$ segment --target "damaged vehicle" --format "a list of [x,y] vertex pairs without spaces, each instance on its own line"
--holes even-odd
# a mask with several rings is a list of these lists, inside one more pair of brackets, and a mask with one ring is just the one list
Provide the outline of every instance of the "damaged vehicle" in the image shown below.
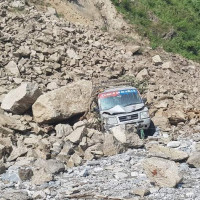
[[151,128],[152,130],[152,122],[150,118],[147,106],[145,104],[146,99],[142,99],[142,98],[139,92],[135,87],[125,86],[120,86],[122,87],[117,87],[109,89],[107,89],[102,92],[98,94],[98,109],[103,126],[105,130],[108,130],[113,127],[118,125],[125,124],[133,124],[141,134],[144,138],[144,135],[148,134],[148,135],[152,134],[150,130]]

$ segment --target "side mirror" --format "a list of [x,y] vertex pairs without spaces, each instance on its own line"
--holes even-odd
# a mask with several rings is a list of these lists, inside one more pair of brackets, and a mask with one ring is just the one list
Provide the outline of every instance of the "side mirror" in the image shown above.
[[146,103],[147,102],[147,98],[142,98],[143,102]]

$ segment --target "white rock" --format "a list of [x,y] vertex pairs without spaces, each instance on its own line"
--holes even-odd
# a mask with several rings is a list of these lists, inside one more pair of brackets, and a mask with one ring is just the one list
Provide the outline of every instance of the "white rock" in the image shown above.
[[62,138],[63,136],[67,136],[72,133],[73,130],[71,126],[67,124],[59,124],[55,126],[56,134],[56,135],[58,138]]
[[181,142],[179,141],[172,141],[168,143],[167,146],[167,147],[176,148],[180,146],[181,144]]
[[34,83],[22,83],[19,87],[10,91],[5,97],[2,102],[1,107],[4,110],[18,114],[22,114],[29,109],[36,100],[41,94],[41,92],[38,87],[38,84]]
[[154,55],[156,56],[152,57],[152,61],[153,61],[155,65],[158,65],[162,64],[162,61],[159,55]]
[[148,76],[149,75],[147,69],[144,69],[142,70],[137,74],[136,79],[139,79],[137,80],[141,81],[145,80]]
[[10,61],[5,67],[6,72],[10,75],[15,75],[15,77],[20,77],[20,73],[16,63],[14,61]]

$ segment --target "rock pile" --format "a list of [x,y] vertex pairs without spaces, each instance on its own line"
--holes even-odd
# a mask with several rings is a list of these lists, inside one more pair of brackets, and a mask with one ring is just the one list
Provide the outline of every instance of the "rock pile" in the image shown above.
[[[194,181],[193,175],[197,175],[198,169],[194,170],[188,166],[199,167],[199,144],[200,138],[198,134],[200,130],[199,121],[200,115],[198,109],[200,102],[198,86],[200,73],[199,64],[187,60],[177,55],[170,55],[161,50],[159,53],[137,42],[131,45],[124,45],[111,34],[100,30],[76,25],[59,18],[53,10],[46,12],[39,11],[33,6],[27,6],[25,1],[0,0],[0,105],[0,177],[1,181],[0,186],[0,197],[20,199],[54,199],[73,198],[84,198],[85,192],[89,190],[99,191],[102,197],[95,193],[90,198],[104,198],[108,195],[126,199],[137,195],[144,196],[150,193],[149,199],[154,198],[159,199],[165,191],[159,193],[156,187],[177,187],[181,190],[181,184],[186,184],[190,181]],[[144,141],[140,139],[133,128],[115,127],[108,133],[103,133],[91,127],[91,119],[78,120],[87,111],[92,89],[92,81],[115,79],[135,79],[135,83],[148,82],[148,86],[144,94],[147,98],[153,120],[158,127],[155,136],[149,138]],[[105,182],[107,178],[111,180],[113,188]],[[191,198],[197,195],[195,188],[193,194],[187,194]],[[187,171],[182,180],[181,171]],[[114,156],[110,158],[101,157]],[[75,193],[80,193],[78,197]],[[147,188],[151,188],[150,192]]]

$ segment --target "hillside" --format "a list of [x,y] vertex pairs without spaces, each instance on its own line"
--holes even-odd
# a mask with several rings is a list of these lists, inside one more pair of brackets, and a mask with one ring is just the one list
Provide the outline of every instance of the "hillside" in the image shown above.
[[131,23],[135,25],[140,34],[144,36],[149,38],[151,42],[151,46],[154,48],[161,46],[167,51],[180,54],[190,59],[200,61],[200,32],[199,34],[200,26],[200,2],[195,0],[190,1],[186,0],[178,1],[180,0],[158,0],[154,1],[144,0],[137,0],[133,1],[129,0],[124,0],[120,1],[116,0],[111,0],[117,8],[119,12],[123,13],[124,17]]
[[[102,16],[92,21],[90,17],[100,15],[93,14],[89,16],[83,13],[98,11],[93,6],[94,0],[68,2],[53,0],[40,1],[32,0],[0,0],[0,200],[25,200],[96,199],[136,200],[143,199],[147,200],[174,199],[198,199],[200,194],[199,190],[200,156],[200,89],[200,64],[176,54],[165,52],[162,48],[154,50],[130,30],[131,26],[126,24],[113,6],[109,7],[104,5],[112,5],[109,0],[103,2],[101,15],[109,9],[114,14],[106,13],[105,18],[109,23],[108,29],[102,29],[101,25],[95,25],[102,22]],[[147,97],[147,104],[152,120],[155,124],[154,135],[144,138],[140,137],[136,129],[132,124],[126,126],[116,126],[106,132],[99,128],[100,120],[93,110],[87,114],[92,97],[95,84],[107,83],[113,81],[117,82],[127,80],[140,91],[142,97]],[[114,26],[119,22],[119,26]]]

